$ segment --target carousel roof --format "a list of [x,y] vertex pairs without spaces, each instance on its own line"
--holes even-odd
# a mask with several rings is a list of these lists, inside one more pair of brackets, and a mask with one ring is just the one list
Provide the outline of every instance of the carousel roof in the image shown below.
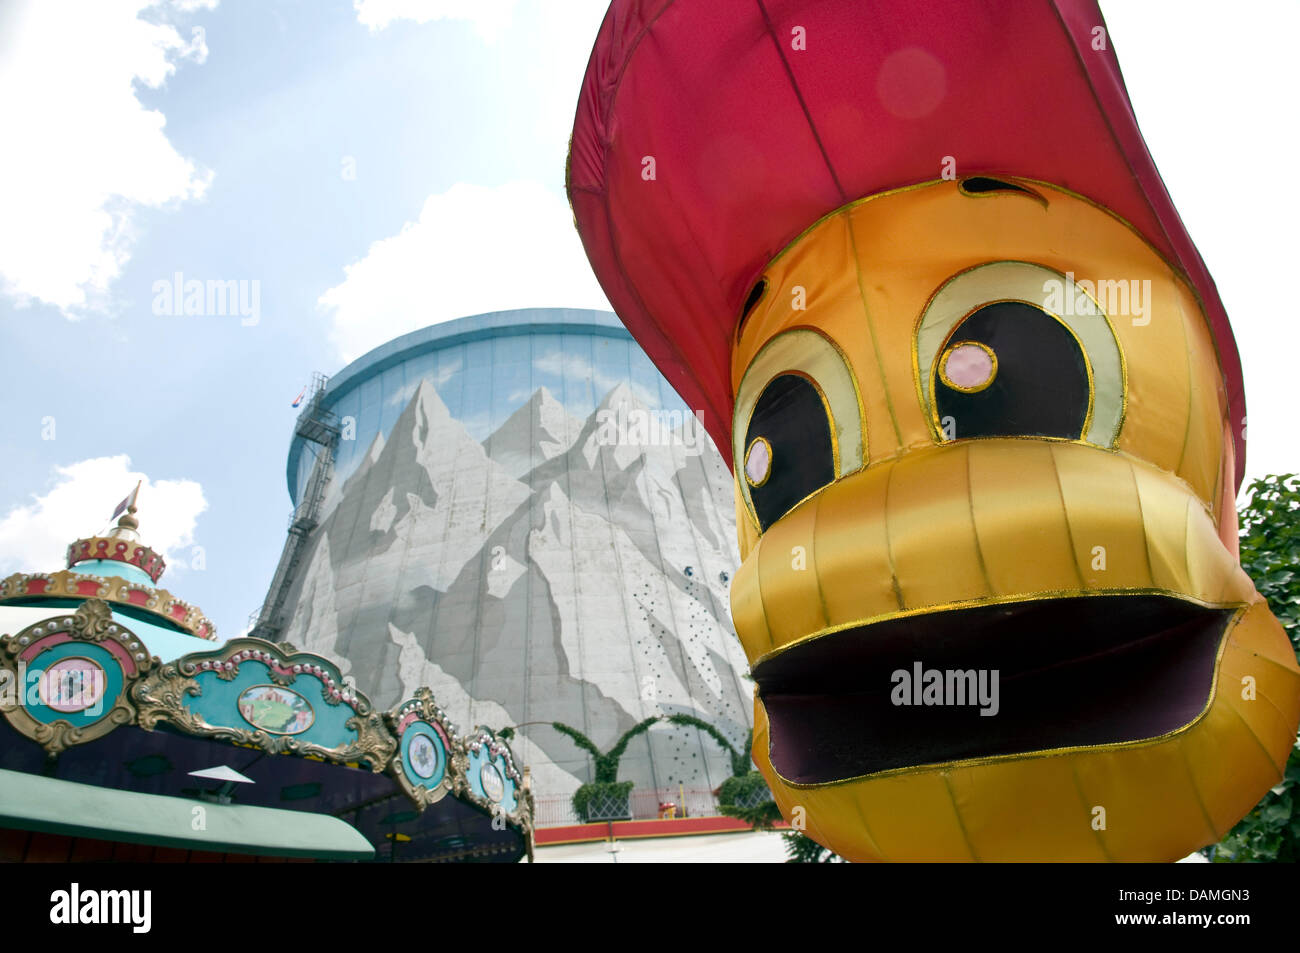
[[196,649],[190,642],[216,641],[216,627],[198,608],[156,585],[166,568],[163,556],[141,541],[135,503],[138,490],[129,497],[131,504],[106,534],[78,539],[68,546],[65,569],[50,572],[16,573],[0,581],[0,619],[7,621],[24,617],[14,612],[19,606],[43,609],[75,608],[83,599],[94,598],[108,601],[121,622],[133,625],[143,634],[150,634],[152,647],[169,659]]
[[[532,795],[507,743],[485,726],[461,734],[425,688],[387,712],[375,710],[364,693],[349,683],[332,661],[286,644],[242,637],[162,662],[147,636],[117,620],[105,601],[90,598],[70,614],[44,618],[0,637],[0,757],[6,770],[40,776],[56,758],[58,781],[119,792],[94,794],[69,789],[54,796],[82,806],[60,817],[57,831],[70,836],[181,846],[149,830],[138,818],[145,804],[179,801],[187,812],[195,801],[260,809],[229,818],[230,839],[188,845],[197,850],[303,856],[304,829],[323,835],[317,858],[358,857],[352,837],[322,826],[324,816],[344,818],[371,846],[371,853],[385,860],[516,860],[532,851]],[[47,810],[25,800],[0,813],[0,826],[52,831]],[[34,797],[40,792],[31,784],[2,775],[0,789]],[[303,826],[261,837],[277,824]],[[166,812],[183,811],[169,802]]]

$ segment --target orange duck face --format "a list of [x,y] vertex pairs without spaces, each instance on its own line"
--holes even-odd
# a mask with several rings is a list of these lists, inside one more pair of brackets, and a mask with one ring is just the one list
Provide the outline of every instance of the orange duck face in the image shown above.
[[[697,221],[683,197],[700,194],[697,180],[654,191],[663,179],[622,180],[614,168],[623,154],[649,153],[620,110],[657,112],[608,98],[601,55],[623,63],[621,82],[645,90],[655,67],[616,34],[633,20],[616,4],[596,46],[575,134],[570,193],[588,252],[618,312],[685,397],[694,400],[735,472],[741,565],[732,583],[732,617],[756,678],[754,757],[785,817],[849,860],[1172,860],[1218,839],[1280,778],[1300,720],[1300,671],[1285,634],[1237,562],[1235,496],[1244,439],[1239,366],[1218,298],[1161,188],[1134,200],[1123,183],[1148,175],[1149,157],[1120,125],[1110,171],[1027,148],[1019,163],[1114,198],[1128,215],[1017,169],[929,179],[891,189],[870,188],[880,171],[838,156],[832,135],[819,136],[819,155],[835,181],[820,210],[794,227],[813,182],[779,185],[747,167],[739,176],[751,197],[793,195],[782,222],[759,228],[742,205],[711,198]],[[935,85],[924,65],[882,87],[891,46],[851,37],[836,55],[859,70],[822,94],[874,105],[887,143],[943,132],[943,92],[927,134],[898,109]],[[968,67],[972,110],[999,71],[954,39],[952,49],[940,47],[908,61],[940,63],[944,91]],[[1081,47],[1101,20],[1089,3],[1042,4],[1041,37]],[[667,124],[654,145],[658,169],[684,167],[710,179],[677,125]],[[1076,115],[1106,119],[1105,84],[1095,77],[1073,94]],[[654,22],[662,45],[693,25],[669,3]],[[808,74],[802,120],[817,119],[816,76]],[[1004,28],[992,6],[967,4],[990,31]],[[831,4],[848,23],[862,23],[862,6]],[[864,198],[839,203],[854,174]],[[785,37],[779,19],[754,36]],[[603,142],[600,165],[582,147]]]
[[1237,563],[1226,398],[1211,336],[1195,296],[1141,238],[1107,211],[1044,183],[984,178],[977,183],[939,182],[871,197],[822,220],[769,265],[734,349],[735,412],[732,433],[743,562],[731,588],[734,620],[757,682],[754,756],[787,817],[805,811],[809,834],[852,859],[1174,859],[1219,837],[1277,781],[1295,735],[1297,672],[1285,635]]

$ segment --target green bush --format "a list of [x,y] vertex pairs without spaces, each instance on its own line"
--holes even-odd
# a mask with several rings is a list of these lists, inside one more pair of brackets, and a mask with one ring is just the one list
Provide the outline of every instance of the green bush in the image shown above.
[[737,802],[747,803],[754,793],[760,790],[767,791],[766,783],[759,771],[751,771],[745,774],[731,777],[724,781],[719,789],[718,800],[721,805],[733,804]]
[[[783,818],[779,809],[771,797],[764,778],[758,771],[751,771],[746,774],[727,778],[720,787],[718,796],[719,810],[724,816],[734,817],[748,824],[755,830],[769,830]],[[760,793],[767,796],[761,802],[754,804],[754,796]]]
[[[599,782],[583,784],[575,792],[572,797],[572,805],[579,821],[588,822],[588,807],[594,801],[598,804],[605,803],[607,798],[623,805],[624,811],[620,814],[627,816],[627,802],[634,785],[632,781],[624,782]],[[607,818],[597,818],[602,821]]]
[[[1250,499],[1239,509],[1241,564],[1287,632],[1295,648],[1300,655],[1300,475],[1286,474],[1254,481],[1248,489]],[[1300,748],[1292,748],[1283,779],[1220,842],[1203,852],[1214,862],[1300,862]]]

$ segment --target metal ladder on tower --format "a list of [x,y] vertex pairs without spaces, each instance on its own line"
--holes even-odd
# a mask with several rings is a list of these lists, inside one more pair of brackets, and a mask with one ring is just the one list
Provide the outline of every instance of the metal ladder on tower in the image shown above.
[[295,426],[295,435],[316,446],[315,461],[304,493],[289,519],[287,538],[264,603],[261,608],[250,616],[250,636],[277,642],[284,627],[283,608],[305,550],[307,539],[319,524],[320,509],[333,469],[334,451],[341,434],[337,415],[321,406],[329,377],[315,372],[310,387],[311,395]]

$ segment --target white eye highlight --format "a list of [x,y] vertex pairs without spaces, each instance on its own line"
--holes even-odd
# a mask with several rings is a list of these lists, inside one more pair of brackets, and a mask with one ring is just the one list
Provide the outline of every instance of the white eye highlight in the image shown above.
[[997,357],[990,347],[982,343],[973,341],[963,341],[950,346],[943,354],[940,364],[940,377],[947,386],[962,393],[975,393],[983,390],[993,383],[997,372]]
[[772,461],[772,451],[769,443],[764,437],[758,437],[750,444],[744,463],[744,470],[746,479],[751,486],[759,487],[765,484],[771,473]]

